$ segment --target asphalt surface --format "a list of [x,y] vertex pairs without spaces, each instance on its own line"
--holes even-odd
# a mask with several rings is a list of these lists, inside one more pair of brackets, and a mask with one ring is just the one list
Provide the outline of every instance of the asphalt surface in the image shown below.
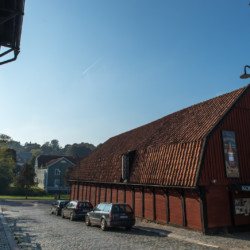
[[142,221],[137,221],[131,232],[124,229],[110,229],[104,232],[98,227],[87,227],[83,221],[71,221],[50,214],[50,207],[51,201],[21,200],[0,200],[0,249],[82,249],[250,249],[250,232],[234,234],[223,234],[215,236],[204,235],[199,232],[167,225],[163,225]]

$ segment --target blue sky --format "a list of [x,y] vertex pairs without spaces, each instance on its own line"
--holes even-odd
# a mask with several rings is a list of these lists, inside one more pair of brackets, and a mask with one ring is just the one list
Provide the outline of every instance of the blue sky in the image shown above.
[[248,0],[222,0],[218,1],[182,0],[71,0],[26,0],[21,43],[21,53],[16,61],[0,67],[1,99],[0,97],[1,115],[0,132],[8,135],[23,144],[30,141],[42,144],[58,138],[60,145],[87,142],[97,145],[116,135],[153,121],[178,110],[247,85],[250,81],[238,78],[243,72],[244,65],[250,64],[250,8]]

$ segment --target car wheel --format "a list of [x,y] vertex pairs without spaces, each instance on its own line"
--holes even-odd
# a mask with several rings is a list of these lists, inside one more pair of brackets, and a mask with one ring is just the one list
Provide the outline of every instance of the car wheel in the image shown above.
[[73,221],[74,219],[74,214],[72,212],[70,215],[70,220]]
[[103,218],[101,221],[101,230],[104,231],[106,230],[107,226],[106,227],[106,222]]
[[90,220],[89,216],[86,216],[85,218],[85,222],[86,226],[91,226]]

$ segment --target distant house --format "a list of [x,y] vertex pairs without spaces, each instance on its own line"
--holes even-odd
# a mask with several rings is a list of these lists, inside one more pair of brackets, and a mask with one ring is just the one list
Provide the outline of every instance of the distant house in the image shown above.
[[133,207],[136,216],[161,223],[168,223],[199,230],[205,233],[212,231],[237,228],[250,227],[250,85],[176,112],[153,122],[111,138],[76,165],[71,176],[71,199],[83,200],[88,199],[95,205],[100,202],[127,202]]
[[17,156],[17,164],[20,166],[24,165],[26,163],[32,158],[32,154],[28,152],[26,154],[26,152],[24,153],[18,153]]
[[35,171],[36,173],[35,182],[37,186],[43,189],[48,193],[68,192],[70,191],[70,187],[66,185],[64,178],[65,173],[68,166],[75,166],[75,159],[72,157],[61,156],[49,155],[41,155],[36,158],[35,165]]

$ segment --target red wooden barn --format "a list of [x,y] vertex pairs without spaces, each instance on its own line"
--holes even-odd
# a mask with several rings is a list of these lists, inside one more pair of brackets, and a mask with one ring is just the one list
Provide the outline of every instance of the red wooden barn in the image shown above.
[[245,228],[250,225],[250,85],[176,112],[153,122],[111,138],[100,146],[76,166],[71,177],[71,199],[90,200],[94,206],[100,202],[127,202],[132,206],[137,217],[144,218],[162,223],[169,223],[199,230],[205,233],[217,230]]

